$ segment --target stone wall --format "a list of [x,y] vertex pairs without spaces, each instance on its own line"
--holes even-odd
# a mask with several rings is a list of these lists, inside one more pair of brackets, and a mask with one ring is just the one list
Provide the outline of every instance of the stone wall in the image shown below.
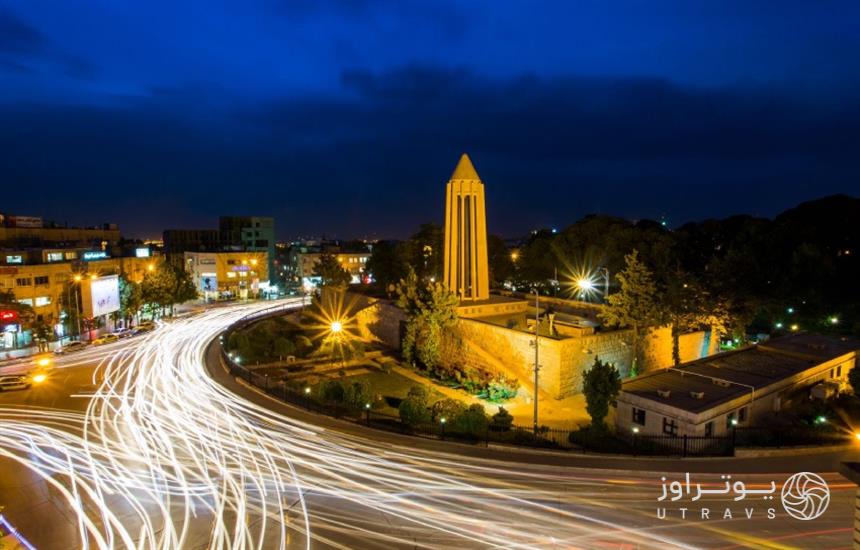
[[[539,381],[542,390],[556,398],[562,398],[582,392],[582,373],[591,367],[596,357],[616,365],[624,378],[628,376],[632,357],[632,330],[615,330],[573,337],[540,337],[540,359],[541,369]],[[526,331],[508,328],[476,319],[459,319],[458,329],[463,340],[465,361],[472,366],[513,376],[526,384],[533,379],[534,349],[533,344],[534,334]],[[401,310],[387,300],[368,300],[364,298],[361,309],[355,314],[355,328],[362,338],[395,349],[400,349],[400,325],[406,318]],[[642,372],[673,365],[671,329],[664,327],[651,332],[644,340]],[[678,341],[682,361],[697,359],[716,352],[718,341],[707,332],[701,331],[682,335]]]
[[393,349],[400,349],[400,323],[405,320],[405,316],[401,310],[386,300],[366,301],[363,308],[354,315],[354,323],[355,329],[361,337],[367,341],[378,343]]

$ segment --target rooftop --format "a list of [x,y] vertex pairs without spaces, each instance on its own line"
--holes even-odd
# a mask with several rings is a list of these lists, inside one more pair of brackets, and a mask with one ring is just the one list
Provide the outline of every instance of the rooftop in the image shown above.
[[720,354],[642,376],[623,383],[622,391],[694,413],[698,413],[718,405],[795,375],[805,370],[860,349],[860,341],[813,334],[797,334],[776,339],[763,344]]

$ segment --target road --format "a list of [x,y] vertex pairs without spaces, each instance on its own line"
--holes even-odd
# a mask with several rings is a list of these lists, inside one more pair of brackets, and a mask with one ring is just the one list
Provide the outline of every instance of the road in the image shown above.
[[[48,383],[30,390],[0,394],[0,500],[5,515],[36,548],[211,548],[215,549],[324,548],[810,548],[851,548],[854,487],[834,473],[818,470],[831,487],[828,511],[813,521],[794,520],[782,509],[778,493],[772,502],[749,494],[742,502],[734,500],[738,492],[708,495],[695,502],[686,493],[676,502],[658,501],[663,486],[692,472],[692,482],[707,490],[722,487],[721,471],[754,491],[780,484],[805,461],[644,461],[640,459],[574,458],[545,453],[503,452],[383,434],[372,438],[363,430],[282,406],[206,367],[204,359],[210,341],[235,320],[266,305],[247,304],[209,310],[166,324],[148,335],[59,359]],[[723,519],[727,507],[734,518]],[[665,507],[666,519],[656,516]]]

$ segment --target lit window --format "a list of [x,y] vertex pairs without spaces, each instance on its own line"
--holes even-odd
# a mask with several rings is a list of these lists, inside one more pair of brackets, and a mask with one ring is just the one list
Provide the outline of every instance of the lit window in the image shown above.
[[41,296],[35,298],[35,307],[42,307],[47,306],[51,304],[51,300],[50,296]]
[[23,262],[23,256],[19,255],[7,255],[6,258],[6,263],[9,264],[22,264]]
[[64,257],[62,252],[54,252],[52,253],[48,253],[47,256],[47,261],[50,262],[55,262],[62,261]]
[[27,305],[32,307],[33,305],[33,300],[31,299],[18,299],[17,301],[18,303]]
[[227,278],[236,278],[236,272],[227,272]]

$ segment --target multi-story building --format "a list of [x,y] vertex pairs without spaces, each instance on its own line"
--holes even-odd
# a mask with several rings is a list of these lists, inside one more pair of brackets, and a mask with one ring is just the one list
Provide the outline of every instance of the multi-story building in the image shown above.
[[246,251],[263,252],[267,253],[267,280],[274,285],[277,275],[274,264],[276,258],[275,249],[274,219],[269,217],[223,216],[219,220],[219,227],[223,240],[228,243],[241,246],[240,250]]
[[[79,253],[75,259],[45,263],[28,263],[17,265],[0,265],[0,292],[12,291],[15,301],[31,307],[36,321],[49,327],[56,336],[64,336],[69,329],[63,323],[69,312],[64,310],[70,307],[79,312],[86,311],[86,304],[81,304],[79,294],[88,281],[118,275],[127,280],[138,282],[142,281],[146,273],[154,269],[156,260],[150,257],[96,257],[89,259]],[[0,324],[0,348],[13,348],[28,344],[32,335],[22,334],[23,328],[17,323]],[[105,319],[104,325],[110,328],[112,323],[111,319]]]
[[237,298],[245,299],[258,297],[263,283],[268,282],[268,258],[266,252],[185,252],[183,256],[186,270],[190,273],[196,287],[204,299]]
[[65,248],[69,247],[90,248],[109,248],[117,244],[120,239],[120,232],[116,224],[105,224],[101,226],[81,228],[64,226],[51,222],[45,222],[42,218],[26,216],[17,216],[0,214],[0,246],[7,248],[19,248],[50,247]]
[[274,220],[270,217],[221,216],[218,229],[170,229],[163,231],[164,253],[173,259],[182,259],[182,255],[187,252],[265,252],[267,260],[266,278],[261,282],[274,284],[278,274],[275,265],[276,256],[275,249]]
[[368,249],[344,251],[337,244],[331,243],[317,246],[294,245],[290,250],[288,272],[292,280],[302,285],[306,290],[313,288],[320,283],[320,278],[315,273],[317,264],[324,253],[335,257],[343,268],[351,275],[351,284],[367,283],[366,264],[372,254]]

